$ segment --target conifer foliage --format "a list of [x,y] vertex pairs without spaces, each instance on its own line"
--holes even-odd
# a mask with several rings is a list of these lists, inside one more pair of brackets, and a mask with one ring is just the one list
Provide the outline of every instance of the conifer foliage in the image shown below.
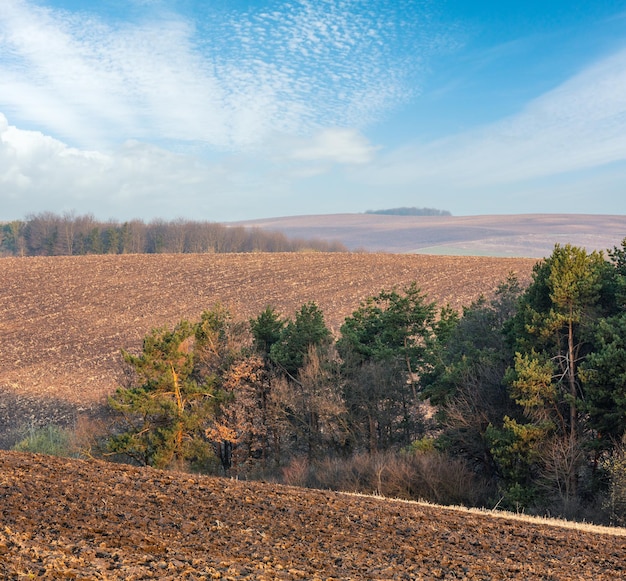
[[[384,475],[407,480],[408,489],[424,489],[411,481],[418,476],[398,472],[397,466],[410,466],[412,462],[394,463],[389,452],[422,466],[457,466],[467,481],[481,481],[485,491],[477,496],[502,507],[594,519],[585,507],[607,511],[612,522],[624,522],[626,415],[626,241],[607,255],[567,245],[557,245],[550,256],[536,265],[531,284],[523,290],[513,275],[501,284],[490,301],[482,297],[459,314],[446,307],[438,312],[416,286],[382,291],[364,301],[342,325],[339,337],[333,337],[316,302],[307,302],[291,318],[284,318],[270,306],[249,322],[236,321],[222,305],[203,313],[197,323],[181,321],[174,329],[156,328],[145,338],[141,354],[122,353],[128,368],[128,381],[109,400],[120,421],[109,443],[110,454],[122,454],[142,464],[256,476],[291,464],[299,482],[307,482],[306,467],[334,467],[336,478],[346,480],[357,458],[374,458],[379,489]],[[329,475],[319,474],[314,481],[329,484]]]
[[218,387],[214,376],[210,375],[199,377],[196,372],[197,354],[196,349],[198,329],[186,321],[182,321],[172,330],[162,328],[153,330],[144,340],[142,353],[138,356],[123,351],[123,358],[129,368],[131,379],[128,386],[118,388],[109,401],[111,408],[121,415],[121,431],[110,439],[109,448],[112,453],[124,454],[143,464],[161,468],[182,468],[188,466],[201,469],[214,458],[213,449],[204,436],[209,420],[214,416],[218,397]]

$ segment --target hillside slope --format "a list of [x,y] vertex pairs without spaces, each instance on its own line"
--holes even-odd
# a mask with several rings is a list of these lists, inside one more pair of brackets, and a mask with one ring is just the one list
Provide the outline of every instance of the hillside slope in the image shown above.
[[548,214],[464,216],[398,216],[363,214],[337,214],[287,217],[256,220],[236,223],[244,226],[279,232],[294,238],[337,240],[351,250],[361,248],[368,251],[381,252],[462,255],[544,257],[550,254],[556,243],[569,243],[592,250],[605,250],[619,245],[626,234],[626,216],[602,215]]
[[405,255],[312,253],[306,254],[176,255],[123,255],[0,259],[0,427],[0,447],[11,443],[15,430],[25,423],[42,421],[65,422],[78,410],[87,410],[99,405],[120,379],[120,349],[139,350],[143,336],[156,326],[173,325],[182,318],[197,319],[202,311],[220,302],[229,307],[236,317],[249,318],[257,315],[269,304],[288,316],[307,301],[316,301],[323,310],[328,323],[336,333],[345,317],[352,313],[363,299],[395,285],[403,287],[415,280],[431,300],[460,309],[483,293],[490,294],[511,270],[517,272],[521,281],[528,281],[535,260]]
[[0,452],[0,512],[3,526],[0,530],[0,578],[5,579],[45,578],[50,579],[162,580],[241,579],[275,580],[286,579],[427,579],[614,580],[626,577],[626,543],[623,537],[396,501],[257,483],[235,481],[114,465],[23,454]]

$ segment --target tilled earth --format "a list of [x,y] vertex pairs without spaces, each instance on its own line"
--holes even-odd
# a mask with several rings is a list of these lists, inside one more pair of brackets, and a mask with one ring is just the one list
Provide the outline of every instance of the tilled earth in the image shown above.
[[385,499],[167,472],[92,461],[72,460],[0,451],[0,579],[80,579],[125,580],[156,579],[168,580],[233,579],[472,579],[613,580],[626,578],[626,537],[578,530]]
[[511,271],[515,271],[522,282],[528,281],[535,260],[476,257],[333,253],[254,254],[120,255],[0,259],[0,447],[12,446],[25,424],[71,423],[76,413],[99,408],[106,395],[112,393],[120,376],[120,349],[139,350],[142,339],[153,327],[176,324],[181,318],[198,319],[202,311],[222,302],[238,318],[255,317],[269,304],[285,316],[291,316],[302,304],[313,300],[322,308],[329,326],[336,334],[345,317],[351,314],[363,299],[395,286],[403,288],[415,280],[430,301],[460,309],[483,293],[490,296]]

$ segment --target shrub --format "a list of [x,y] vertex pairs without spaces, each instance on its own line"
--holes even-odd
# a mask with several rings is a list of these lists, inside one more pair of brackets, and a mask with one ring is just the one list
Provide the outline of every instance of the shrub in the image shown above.
[[610,524],[614,526],[626,526],[626,441],[624,443],[616,447],[604,463],[604,467],[608,474],[609,478],[609,487],[603,507],[608,512]]
[[316,486],[329,489],[380,495],[387,497],[411,500],[424,500],[440,504],[458,504],[477,506],[488,504],[489,496],[486,484],[471,471],[465,462],[434,450],[427,450],[422,452],[400,453],[390,452],[372,454],[359,454],[346,459],[337,458],[327,459],[316,464],[313,472]]
[[289,464],[284,467],[282,471],[282,479],[284,483],[291,486],[306,487],[311,486],[311,474],[309,462],[306,458],[300,457],[296,457],[291,460]]
[[79,457],[80,455],[72,430],[55,425],[49,425],[41,427],[32,425],[27,428],[25,437],[12,448],[17,451],[46,454],[63,457]]

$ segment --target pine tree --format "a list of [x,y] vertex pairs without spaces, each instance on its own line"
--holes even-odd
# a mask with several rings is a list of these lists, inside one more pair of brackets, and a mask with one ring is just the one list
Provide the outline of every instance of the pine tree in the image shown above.
[[110,453],[125,455],[140,463],[160,468],[180,468],[207,469],[214,460],[213,448],[205,435],[218,403],[214,376],[205,376],[199,381],[194,378],[194,347],[195,327],[186,321],[182,321],[172,330],[165,328],[154,329],[144,340],[142,354],[136,355],[123,351],[123,357],[131,372],[132,379],[129,386],[118,388],[109,400],[110,407],[121,415],[120,431],[109,440]]
[[515,363],[509,374],[511,396],[524,409],[524,423],[543,434],[541,438],[535,438],[542,475],[562,500],[566,510],[577,497],[580,472],[585,463],[588,433],[586,418],[583,411],[586,394],[580,371],[582,364],[594,349],[595,330],[599,320],[615,309],[614,274],[601,253],[596,252],[588,253],[583,249],[568,245],[556,245],[552,255],[534,267],[533,281],[520,300],[519,309],[510,326],[511,337],[516,351]]
[[351,420],[351,429],[357,440],[356,445],[365,445],[370,452],[400,444],[407,445],[421,433],[422,426],[417,385],[424,373],[430,369],[438,323],[443,330],[457,315],[448,309],[442,310],[440,321],[436,324],[435,303],[429,303],[416,285],[412,284],[401,292],[394,290],[382,292],[365,300],[355,312],[344,321],[337,347],[343,362],[344,396]]
[[295,320],[289,320],[281,330],[279,340],[273,343],[270,349],[270,357],[281,369],[294,378],[304,364],[310,347],[324,348],[332,342],[331,334],[324,321],[323,313],[314,301],[303,305],[295,316]]

